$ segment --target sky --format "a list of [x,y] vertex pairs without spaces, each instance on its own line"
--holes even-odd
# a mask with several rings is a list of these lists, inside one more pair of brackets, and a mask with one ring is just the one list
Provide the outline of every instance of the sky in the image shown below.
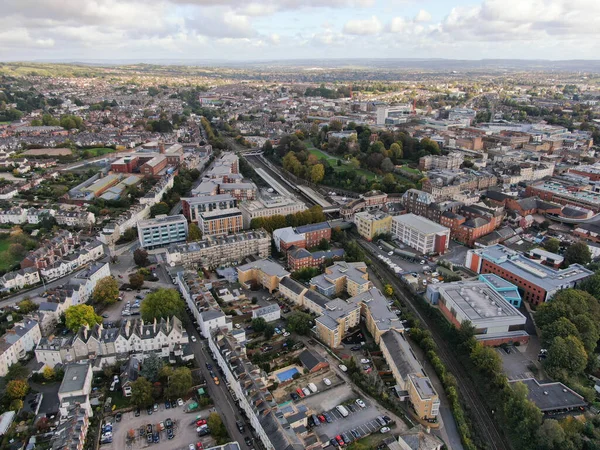
[[599,59],[600,28],[596,22],[600,16],[600,0],[188,0],[2,0],[2,14],[0,18],[0,61],[73,60],[131,60],[140,62],[159,59],[220,60],[242,61],[257,60],[355,58],[433,58],[466,59],[512,58],[523,59]]

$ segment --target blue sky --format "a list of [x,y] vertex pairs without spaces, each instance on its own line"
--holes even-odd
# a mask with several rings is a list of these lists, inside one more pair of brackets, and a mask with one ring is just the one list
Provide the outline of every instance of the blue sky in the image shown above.
[[600,1],[594,0],[302,0],[3,0],[3,14],[0,18],[0,60],[71,59],[131,59],[141,61],[151,59],[223,59],[232,60],[376,57],[481,59],[486,58],[597,59],[600,29],[591,18],[600,18]]

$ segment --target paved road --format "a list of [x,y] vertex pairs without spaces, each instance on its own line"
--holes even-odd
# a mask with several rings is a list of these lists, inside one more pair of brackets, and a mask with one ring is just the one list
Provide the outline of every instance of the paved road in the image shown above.
[[[388,267],[376,258],[372,258],[373,268],[381,274],[393,286],[396,293],[411,310],[431,332],[432,336],[438,347],[438,354],[450,372],[456,377],[457,385],[465,403],[471,411],[471,420],[477,424],[477,430],[481,437],[487,444],[490,449],[497,450],[507,450],[511,448],[507,439],[494,419],[492,414],[478,390],[473,386],[464,368],[457,362],[446,341],[431,318],[423,316],[414,304],[415,300],[398,278],[392,274]],[[356,241],[366,250],[370,252],[372,248],[361,239]]]

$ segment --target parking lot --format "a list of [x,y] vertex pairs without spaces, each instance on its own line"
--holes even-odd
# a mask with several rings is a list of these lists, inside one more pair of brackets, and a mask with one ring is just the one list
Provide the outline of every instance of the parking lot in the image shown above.
[[[135,417],[135,412],[124,413],[121,422],[113,421],[113,443],[102,445],[99,449],[104,450],[136,449],[149,448],[160,450],[188,450],[189,444],[203,443],[205,448],[214,445],[214,440],[210,436],[198,437],[196,431],[196,426],[191,424],[198,415],[207,418],[209,414],[209,409],[190,413],[185,413],[185,406],[167,409],[164,404],[159,404],[159,409],[151,415],[147,414],[146,410],[142,410],[139,417]],[[169,418],[174,422],[174,438],[168,441],[166,429],[160,432],[160,441],[156,443],[148,443],[145,435],[140,435],[140,428],[145,428],[150,423],[155,431],[159,423],[164,422]],[[130,430],[135,431],[135,439],[131,445],[127,446],[127,435]]]
[[[386,414],[385,411],[378,409],[377,405],[372,404],[369,400],[363,399],[366,407],[362,408],[354,403],[353,403],[357,396],[348,384],[343,384],[325,392],[309,395],[300,401],[312,412],[318,415],[325,413],[330,417],[331,423],[326,422],[319,425],[315,431],[320,437],[326,436],[328,440],[340,434],[345,433],[352,437],[351,430],[356,430],[361,438],[378,431],[383,427],[375,419]],[[351,409],[347,408],[349,413],[347,417],[343,417],[341,413],[336,409],[336,405],[352,403]]]
[[510,380],[516,380],[534,377],[534,375],[528,367],[530,365],[535,363],[531,360],[517,347],[509,347],[510,353],[507,353],[505,349],[499,348],[496,349],[502,360],[503,370]]

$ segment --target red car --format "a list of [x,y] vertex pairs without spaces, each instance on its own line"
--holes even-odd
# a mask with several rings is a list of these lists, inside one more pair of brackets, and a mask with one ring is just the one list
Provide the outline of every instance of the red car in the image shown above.
[[299,389],[296,389],[297,394],[302,398],[306,397],[305,396],[305,395],[301,388],[297,388]]
[[321,423],[322,423],[326,422],[326,418],[322,415],[318,415],[318,418]]
[[197,442],[196,447],[197,445],[197,450],[203,450],[203,446],[202,442]]
[[197,421],[196,420],[196,425],[199,426],[207,424],[207,421],[205,419],[201,419]]
[[335,438],[340,446],[343,446],[345,444],[341,436],[342,435],[337,435]]

